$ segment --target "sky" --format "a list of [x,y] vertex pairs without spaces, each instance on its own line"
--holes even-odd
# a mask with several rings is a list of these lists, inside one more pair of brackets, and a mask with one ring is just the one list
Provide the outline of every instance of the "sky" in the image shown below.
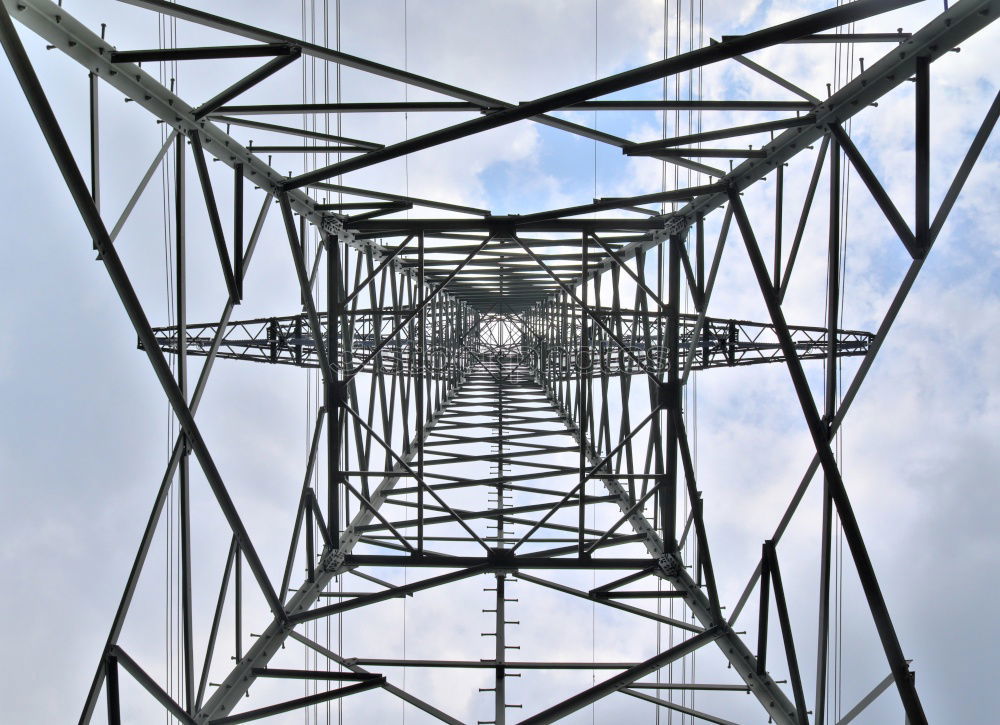
[[[172,442],[165,400],[102,268],[8,65],[0,63],[8,173],[0,177],[6,256],[0,271],[0,432],[0,560],[3,572],[4,650],[9,652],[0,691],[0,719],[13,722],[66,722],[77,718]],[[1000,704],[992,680],[991,644],[1000,639],[1000,627],[982,611],[997,601],[998,433],[1000,262],[995,236],[999,148],[994,138],[987,146],[843,427],[841,467],[885,595],[931,722],[987,722]],[[341,50],[511,101],[526,100],[663,57],[663,4],[601,0],[593,2],[428,2],[341,2]],[[734,603],[810,458],[810,442],[786,372],[777,365],[700,373],[688,404],[697,431],[699,479],[724,602]],[[661,189],[661,166],[539,125],[524,122],[346,176],[345,183],[518,213]],[[292,512],[286,492],[300,485],[315,385],[303,371],[222,361],[209,386],[199,421],[270,571],[282,564]],[[937,205],[998,87],[995,25],[932,66],[932,209]],[[907,256],[855,175],[851,177],[843,326],[874,331],[905,271]],[[439,618],[450,598],[488,607],[477,581],[425,597],[374,608],[369,620],[348,622],[347,645],[399,655],[400,646],[448,658],[481,632],[477,617]],[[519,635],[526,658],[627,657],[626,650],[652,652],[654,631],[535,592]],[[908,220],[912,220],[912,85],[905,84],[854,120],[850,132]],[[160,145],[161,130],[143,110],[102,89],[103,199],[112,222]],[[168,323],[161,179],[157,174],[117,244],[153,324]],[[818,498],[813,487],[780,549],[806,681],[811,684]],[[34,35],[21,35],[81,166],[87,164],[86,73]],[[843,569],[844,712],[888,672],[848,560]],[[294,313],[298,298],[276,209],[270,215],[238,317]],[[166,541],[161,531],[123,641],[164,678],[164,581]],[[792,323],[822,323],[826,206],[815,208],[785,308]],[[157,46],[157,24],[151,13],[117,3],[64,0],[65,9],[94,28],[107,21],[109,39],[121,49]],[[766,313],[735,229],[724,256],[711,314],[764,321]],[[705,2],[705,36],[739,33],[785,20],[825,3],[751,2],[740,4]],[[751,56],[820,97],[835,79],[834,49],[787,46]],[[229,535],[203,489],[195,513],[198,601],[213,601]],[[342,134],[390,143],[468,116],[344,117]],[[192,245],[191,320],[216,318],[223,301],[208,235]],[[474,676],[435,675],[424,680],[411,673],[426,697],[469,719],[486,716]],[[790,94],[733,63],[704,73],[702,95],[790,99]],[[297,37],[303,29],[298,2],[281,14],[264,2],[191,4]],[[344,101],[439,99],[431,93],[344,69],[341,96]],[[599,118],[600,129],[638,141],[661,137],[659,116],[609,113]],[[215,77],[179,75],[180,95],[197,100],[253,66],[233,62]],[[654,721],[653,709],[618,696],[578,719]],[[302,72],[296,67],[246,95],[286,102],[302,100]],[[940,8],[927,1],[857,30],[916,30]],[[815,151],[798,156],[786,169],[787,207],[799,209]],[[397,721],[404,713],[397,700],[371,693],[357,697],[368,721]],[[768,178],[745,195],[749,214],[766,228],[774,181]],[[244,41],[179,24],[178,45]],[[891,691],[859,723],[903,720]],[[726,715],[739,722],[764,722],[748,697]],[[522,689],[526,716],[552,698],[528,683]],[[707,129],[762,119],[749,114],[702,119]],[[602,616],[591,637],[573,632],[573,616]],[[134,721],[145,721],[151,711],[135,691],[127,693]],[[567,675],[553,688],[568,694],[591,682]],[[658,98],[663,88],[652,83],[621,97]],[[201,205],[190,202],[191,229],[207,229]],[[736,629],[754,632],[756,609],[750,606]],[[857,47],[870,64],[888,47]],[[698,666],[712,673],[719,665],[708,653]],[[565,116],[590,126],[592,113]],[[207,604],[195,627],[205,636]],[[407,707],[406,720],[420,723],[422,715]]]

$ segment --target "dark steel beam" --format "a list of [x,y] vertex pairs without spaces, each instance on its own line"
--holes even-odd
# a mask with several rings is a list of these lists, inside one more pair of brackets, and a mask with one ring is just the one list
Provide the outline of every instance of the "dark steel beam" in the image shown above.
[[252,673],[258,677],[285,679],[318,680],[337,681],[366,681],[382,676],[374,673],[366,673],[362,674],[352,672],[299,669],[257,668]]
[[[817,632],[817,653],[815,715],[816,725],[824,725],[826,713],[826,698],[830,617],[830,597],[833,517],[833,502],[831,497],[829,480],[824,476],[822,495],[820,534],[820,575]],[[839,143],[833,140],[831,147],[829,182],[829,215],[827,293],[827,334],[836,329],[839,320],[841,259],[840,254],[842,232],[841,217],[842,212],[841,195],[842,174]],[[839,377],[836,362],[831,356],[827,356],[825,368],[824,422],[829,432],[836,414]],[[765,547],[764,556],[771,556]],[[771,550],[775,546],[772,539]]]
[[115,51],[110,54],[110,61],[114,63],[169,62],[176,61],[203,60],[281,56],[293,54],[293,46],[286,43],[273,43],[262,45],[223,46],[148,49],[125,51]]
[[[786,44],[838,43],[901,43],[911,37],[912,33],[900,32],[894,33],[826,33],[812,35],[785,41]],[[722,35],[721,39],[725,41],[740,37],[735,35]]]
[[284,713],[302,709],[380,687],[385,679],[384,675],[378,675],[367,680],[325,692],[307,696],[237,714],[211,720],[212,725],[231,725],[265,718]]
[[522,222],[515,216],[492,216],[485,219],[463,219],[453,218],[431,219],[383,219],[362,221],[352,224],[350,228],[360,232],[376,232],[378,237],[390,232],[398,232],[402,234],[415,234],[421,231],[464,231],[487,232],[513,228],[530,231],[580,232],[585,231],[648,231],[662,229],[663,220],[629,218],[617,219],[565,219],[559,218],[535,222]]
[[[471,660],[444,660],[409,658],[371,658],[366,657],[355,659],[361,664],[380,667],[419,667],[453,669],[496,669],[497,663],[491,659]],[[594,670],[627,669],[637,663],[625,661],[507,661],[504,665],[510,669],[539,670]]]
[[[369,531],[386,529],[396,538],[405,549],[411,552],[416,551],[412,545],[397,531],[397,526],[403,527],[406,522],[397,522],[395,527],[380,511],[378,507],[374,505],[364,493],[357,491],[346,479],[341,482],[349,492],[357,498],[362,506],[370,511],[381,523],[381,525],[375,525],[359,527],[359,531]],[[424,522],[421,517],[417,522]]]
[[91,193],[96,207],[100,210],[101,203],[100,184],[100,160],[99,85],[98,76],[91,71],[88,75],[89,86],[90,150],[90,169]]
[[597,201],[587,204],[553,210],[521,215],[511,218],[516,227],[533,223],[598,212],[599,211],[612,210],[640,204],[676,201],[688,201],[704,193],[709,193],[720,189],[717,185],[712,184],[662,192],[658,192],[636,196]]
[[930,115],[930,56],[917,57],[915,81],[914,138],[914,156],[915,160],[914,181],[915,187],[914,246],[919,256],[925,256],[930,247],[930,150],[931,138]]
[[205,160],[199,131],[190,131],[189,138],[196,169],[203,193],[207,212],[229,296],[238,304],[240,299],[239,291],[234,274],[226,240],[210,177]]
[[809,112],[813,107],[812,103],[801,101],[720,100],[684,99],[686,100],[604,100],[584,101],[565,107],[561,110],[643,111],[690,110],[733,111],[794,111]]
[[426,486],[422,479],[416,473],[407,461],[395,451],[391,447],[383,437],[379,436],[373,428],[363,420],[361,416],[349,405],[344,405],[343,409],[367,431],[369,435],[393,457],[403,469],[416,479],[417,483],[430,493],[435,500],[450,514],[483,549],[489,552],[490,548],[465,522],[432,488]]
[[[473,288],[470,284],[470,289],[479,291],[478,292],[472,291],[468,293],[472,299],[478,294],[482,300],[483,295],[488,295],[491,290],[495,289],[495,286],[490,286],[480,285]],[[498,280],[499,289],[502,291],[511,289],[510,284],[512,284],[514,289],[518,289],[516,282],[508,284],[504,277],[503,278],[502,273],[495,278]],[[528,275],[517,275],[516,279],[524,278],[526,279]],[[777,279],[772,285],[776,287],[778,284]],[[584,268],[583,272],[586,276],[586,268]],[[372,421],[369,417],[369,423]],[[521,298],[515,297],[516,300]],[[374,303],[372,305],[374,308]],[[634,499],[634,495],[632,498]]]
[[762,554],[760,567],[757,642],[757,674],[765,677],[767,670],[767,654],[768,644],[771,576],[770,575],[770,558],[766,552],[766,544],[762,548]]
[[354,290],[348,294],[344,304],[352,302],[358,295],[378,278],[378,277],[407,246],[411,242],[414,237],[410,236],[400,245],[390,250],[380,262],[363,281],[357,283]]
[[433,200],[423,199],[415,197],[335,184],[321,182],[309,185],[312,188],[394,202],[412,203],[412,205],[471,214],[479,216],[490,216],[490,211],[482,209]]
[[796,128],[809,125],[816,121],[812,113],[808,115],[774,121],[751,124],[692,134],[676,136],[659,140],[640,143],[630,147],[624,153],[635,155],[644,151],[650,151],[654,152],[669,147],[691,145],[704,142],[791,128]]
[[836,725],[847,725],[852,722],[881,694],[892,686],[893,682],[893,675],[889,674],[863,698],[842,717],[837,721]]
[[799,725],[805,725],[809,723],[804,693],[794,643],[789,615],[776,551],[773,541],[765,541],[764,546],[764,555],[768,560],[769,575],[773,588],[775,605],[777,612],[786,656],[786,660],[796,705],[796,712]]
[[[489,573],[488,564],[481,563],[472,566],[442,575],[356,597],[350,600],[309,610],[293,615],[290,619],[293,624],[310,621],[338,614],[379,602],[412,594],[426,589],[433,588],[465,579],[483,573]],[[437,557],[441,559],[450,557]]]
[[[223,113],[246,115],[277,115],[311,113],[364,113],[457,112],[492,113],[511,106],[498,101],[485,102],[451,101],[412,101],[408,102],[354,102],[299,104],[262,104],[225,106],[218,111]],[[692,99],[688,100],[605,100],[585,101],[560,107],[558,111],[652,111],[675,110],[759,111],[798,111],[809,112],[815,105],[806,101],[709,100]]]
[[591,317],[604,331],[637,366],[641,370],[655,381],[656,379],[643,363],[639,360],[631,349],[589,306],[579,299],[569,286],[555,274],[555,273],[528,245],[521,243],[524,250],[553,280],[568,297],[581,306],[582,312]]
[[781,280],[782,247],[784,222],[783,217],[784,193],[784,164],[777,166],[776,173],[775,200],[774,205],[775,211],[774,246],[773,284],[776,289],[780,288]]
[[413,567],[447,568],[462,567],[466,569],[481,567],[484,573],[504,570],[535,569],[566,570],[593,569],[634,570],[647,569],[653,563],[650,558],[574,557],[546,557],[513,554],[510,549],[492,549],[486,557],[457,556],[426,554],[422,555],[352,554],[345,556],[345,564],[356,566]]
[[624,154],[630,156],[654,156],[658,158],[690,157],[713,158],[766,158],[766,152],[762,149],[719,149],[697,148],[664,148],[641,150],[636,150],[630,147],[622,150]]
[[[831,436],[836,432],[843,421],[874,362],[906,298],[911,290],[924,263],[924,257],[911,263],[886,313],[858,370],[844,394],[836,415],[829,423]],[[948,191],[935,219],[931,235],[931,244],[935,240],[960,191],[1000,116],[1000,95],[998,95],[991,106],[964,159]],[[818,452],[813,458],[771,538],[776,542],[780,539],[787,527],[820,463]],[[730,625],[734,624],[748,599],[751,591],[762,574],[759,565],[747,583],[729,618]]]
[[478,113],[484,109],[480,104],[468,102],[424,102],[368,102],[322,103],[266,104],[232,105],[220,107],[217,112],[232,115],[289,115],[345,113],[375,113],[446,112],[471,112]]
[[305,145],[255,145],[251,142],[247,147],[250,152],[262,154],[321,154],[364,153],[371,150],[371,146],[355,146],[349,145],[327,146]]
[[409,332],[411,341],[416,337],[417,353],[417,376],[414,382],[415,389],[416,425],[416,465],[418,525],[417,538],[417,550],[421,555],[424,551],[425,504],[424,495],[426,485],[424,481],[425,447],[424,442],[425,404],[426,326],[426,306],[424,302],[426,291],[426,278],[424,273],[425,251],[425,239],[422,233],[417,234],[417,253],[418,263],[416,283],[417,295],[415,302],[420,311],[416,320],[416,331],[411,327]]
[[283,602],[288,591],[291,573],[297,553],[304,515],[307,505],[306,498],[308,494],[312,480],[326,417],[326,407],[321,407],[317,412],[315,423],[313,427],[311,442],[307,458],[304,477],[293,526],[286,563],[278,592]]
[[629,689],[655,689],[678,690],[689,690],[698,691],[702,690],[715,691],[747,692],[747,687],[743,685],[713,684],[685,683],[634,683]]
[[659,310],[667,311],[667,304],[654,292],[648,287],[645,283],[624,261],[620,259],[612,248],[595,235],[590,235],[600,246],[604,252],[616,262],[619,269],[626,271],[629,276],[634,280],[639,288],[656,303]]
[[[353,210],[386,209],[398,209],[402,206],[396,202],[351,202],[349,203],[325,203],[316,205],[317,211],[332,211],[336,212]],[[408,206],[412,207],[412,203]]]
[[234,225],[233,229],[234,241],[234,267],[233,271],[235,279],[237,292],[237,301],[242,301],[244,293],[244,275],[243,271],[244,241],[243,216],[244,184],[243,165],[237,162],[234,166]]
[[693,458],[686,428],[680,406],[675,406],[669,413],[675,426],[681,463],[687,485],[687,492],[691,507],[690,517],[694,524],[698,542],[698,560],[703,573],[705,586],[714,623],[725,623],[721,610],[720,599],[703,512],[703,502],[697,487]]
[[117,658],[109,654],[105,659],[106,700],[108,719],[108,725],[121,725],[121,717],[120,698],[118,678],[118,662]]
[[[193,624],[190,489],[190,453],[186,435],[182,439],[182,450],[178,474],[178,505],[180,552],[180,592],[183,692],[185,709],[192,717],[195,711]],[[176,145],[175,178],[175,306],[178,326],[177,385],[184,400],[188,401],[187,336],[187,282],[185,149],[182,141]]]
[[[850,384],[844,393],[835,417],[829,424],[831,436],[838,430],[857,395],[885,340],[923,265],[923,258],[912,261],[877,331],[872,339],[871,344]],[[787,528],[812,479],[820,465],[819,453],[815,453],[792,498],[775,529],[772,539],[777,543]],[[734,624],[749,598],[751,590],[760,576],[760,566],[751,576],[729,618],[730,625]]]
[[[342,450],[344,446],[342,427],[346,394],[345,386],[340,379],[342,370],[346,370],[346,365],[342,360],[341,343],[346,331],[344,327],[343,276],[339,235],[327,235],[325,240],[327,252],[326,281],[327,323],[326,351],[328,370],[323,380],[324,405],[330,417],[330,424],[327,429],[327,510],[329,517],[328,540],[339,543],[341,528],[341,490],[342,476],[339,472],[342,464]],[[315,338],[319,346],[321,338]],[[289,207],[283,204],[283,211]]]
[[386,215],[412,209],[414,203],[406,202],[392,203],[387,207],[366,212],[346,217],[342,221],[345,227],[351,227],[360,222]]
[[216,112],[208,115],[208,119],[216,123],[250,128],[306,138],[345,144],[359,148],[370,149],[383,148],[383,144],[310,130],[226,116]]

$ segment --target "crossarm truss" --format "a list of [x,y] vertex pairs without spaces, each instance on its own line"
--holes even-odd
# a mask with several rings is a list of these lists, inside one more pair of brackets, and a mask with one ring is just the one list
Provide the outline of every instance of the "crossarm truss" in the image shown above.
[[[698,314],[682,314],[680,338],[685,349],[692,347],[696,350],[691,370],[780,362],[785,359],[772,324],[706,317],[700,326]],[[228,322],[222,335],[217,357],[314,368],[318,366],[315,342],[304,314]],[[635,353],[643,367],[664,373],[668,359],[665,332],[667,313],[657,314],[602,308],[594,311],[606,322],[622,332],[625,348],[597,331],[585,351],[592,365],[615,376],[643,372],[625,350]],[[535,320],[525,336],[502,348],[482,334],[481,314],[466,305],[460,318],[461,353],[472,359],[514,361],[520,358],[545,356],[545,367],[559,377],[575,377],[579,372],[578,351],[547,337],[551,332]],[[389,337],[381,370],[392,374],[398,364],[406,374],[414,374],[419,355],[415,354],[416,344],[405,328],[393,337],[392,328],[413,310],[388,308],[376,310],[353,310],[347,313],[354,343],[347,357],[352,367],[366,360],[373,347]],[[799,359],[824,359],[827,354],[827,329],[820,326],[790,326]],[[187,324],[186,354],[205,356],[212,348],[219,331],[217,323]],[[837,356],[860,356],[866,353],[873,336],[870,332],[838,329],[835,347]],[[162,351],[173,353],[178,351],[177,326],[153,328]],[[327,316],[320,312],[319,319],[326,340]],[[433,368],[433,358],[425,373],[441,376],[444,372]],[[582,318],[577,317],[569,322],[578,329]],[[520,318],[512,317],[513,326],[520,326]],[[371,361],[363,369],[371,372]],[[433,336],[434,328],[424,332]]]

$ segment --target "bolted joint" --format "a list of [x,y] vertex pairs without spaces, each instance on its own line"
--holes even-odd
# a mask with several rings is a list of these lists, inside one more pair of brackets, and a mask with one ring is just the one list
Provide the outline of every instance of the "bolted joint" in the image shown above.
[[489,230],[490,236],[497,239],[515,239],[517,235],[517,230],[515,221],[516,215],[501,217],[486,217],[485,220]]
[[662,573],[667,577],[671,579],[675,579],[680,576],[683,568],[681,564],[672,556],[664,555],[659,558],[658,562],[657,562]]
[[664,230],[668,236],[675,237],[679,237],[683,238],[686,234],[692,223],[686,217],[678,215],[679,216],[671,216],[666,219]]
[[515,555],[510,549],[496,548],[492,548],[487,556],[491,568],[498,572],[516,572],[517,568]]
[[661,382],[657,385],[655,402],[657,407],[667,410],[670,410],[676,407],[679,400],[679,383],[673,382]]
[[348,392],[348,381],[338,380],[332,380],[327,383],[328,387],[327,398],[328,396],[329,405],[338,407],[347,405],[349,401]]

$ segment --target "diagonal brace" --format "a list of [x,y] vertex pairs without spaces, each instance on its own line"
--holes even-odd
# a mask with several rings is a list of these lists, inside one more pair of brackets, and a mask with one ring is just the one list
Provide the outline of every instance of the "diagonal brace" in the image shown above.
[[684,657],[718,638],[722,633],[722,628],[717,626],[709,629],[628,669],[623,672],[531,717],[521,721],[521,725],[540,725],[553,722],[581,709],[592,703],[626,687],[638,679],[652,673],[666,665]]
[[226,103],[264,80],[299,58],[301,54],[301,49],[297,47],[291,47],[288,54],[277,56],[256,70],[222,91],[214,97],[192,111],[193,118],[199,120]]
[[914,259],[924,256],[925,252],[918,248],[917,239],[866,161],[851,139],[839,124],[831,124],[829,127],[832,134],[849,159],[870,192],[873,198],[910,254]]
[[240,297],[222,225],[216,200],[204,156],[200,135],[197,130],[192,130],[189,135],[194,161],[206,204],[206,208],[222,268],[225,281],[230,297],[238,302]]

